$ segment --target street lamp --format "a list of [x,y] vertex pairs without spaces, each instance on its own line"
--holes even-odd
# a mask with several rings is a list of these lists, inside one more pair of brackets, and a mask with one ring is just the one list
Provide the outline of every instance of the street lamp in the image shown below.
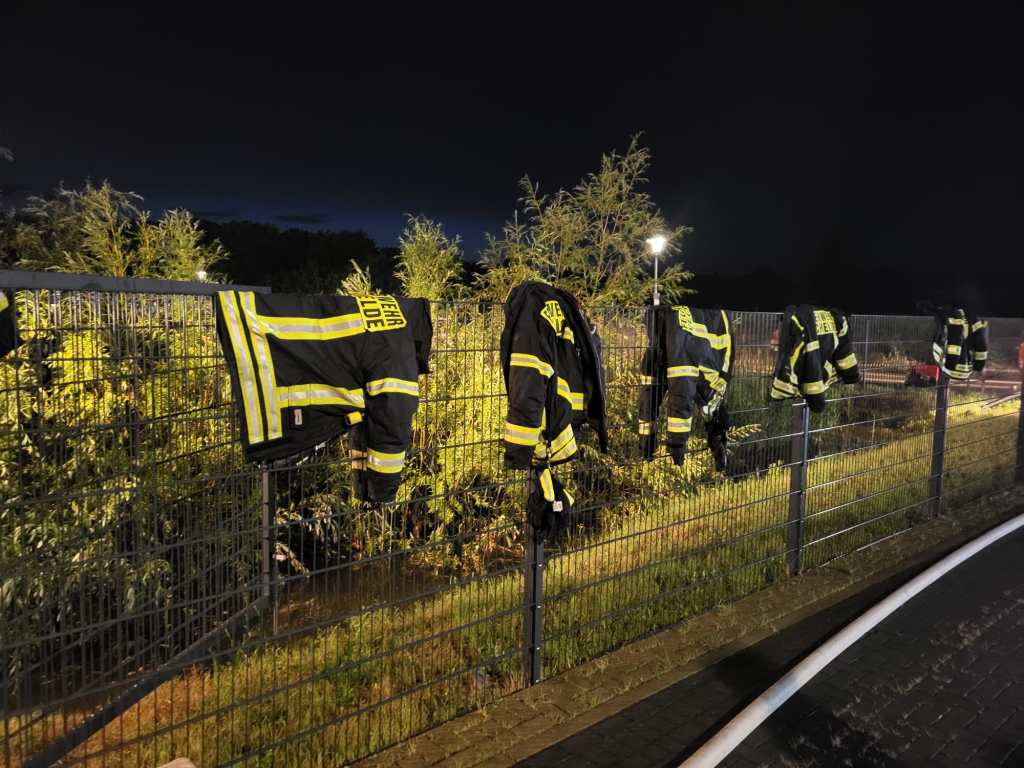
[[198,270],[195,274],[196,278],[200,281],[206,281],[207,277],[207,272],[204,270]]
[[658,306],[660,303],[660,297],[658,289],[658,275],[659,255],[666,249],[668,242],[668,238],[661,234],[656,234],[646,239],[646,242],[654,257],[654,276],[653,305]]

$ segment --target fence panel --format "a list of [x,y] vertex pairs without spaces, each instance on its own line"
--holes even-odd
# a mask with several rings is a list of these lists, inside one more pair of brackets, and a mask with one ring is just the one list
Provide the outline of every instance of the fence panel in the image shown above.
[[727,473],[716,472],[700,427],[692,434],[687,462],[676,468],[663,450],[651,461],[641,459],[636,428],[640,361],[646,342],[641,309],[605,308],[593,313],[605,347],[611,453],[600,455],[592,435],[583,434],[579,459],[555,470],[578,500],[565,531],[535,548],[524,534],[525,473],[503,469],[501,440],[506,404],[498,352],[502,307],[465,301],[434,306],[432,373],[424,379],[407,471],[396,504],[363,506],[353,501],[345,440],[322,446],[304,458],[259,468],[244,464],[208,295],[116,291],[105,282],[98,290],[29,286],[16,296],[24,345],[0,362],[0,494],[0,588],[3,725],[2,765],[17,766],[43,749],[73,746],[65,765],[153,765],[183,754],[202,764],[307,765],[323,759],[354,760],[643,635],[899,533],[930,515],[1014,482],[1020,408],[1003,399],[1020,379],[1015,360],[1024,320],[992,320],[992,359],[984,376],[949,389],[941,499],[932,487],[936,386],[910,376],[911,363],[927,357],[932,327],[929,317],[856,316],[851,323],[865,381],[831,389],[828,408],[804,421],[802,404],[769,402],[779,314],[736,312],[735,376],[728,393],[735,438]]

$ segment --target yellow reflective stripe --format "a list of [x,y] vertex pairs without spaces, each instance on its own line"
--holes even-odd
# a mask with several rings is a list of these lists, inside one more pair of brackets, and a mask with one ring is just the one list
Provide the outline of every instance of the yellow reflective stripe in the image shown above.
[[699,370],[697,366],[685,365],[680,365],[678,366],[673,366],[668,368],[667,375],[668,378],[684,377],[695,377],[699,375]]
[[256,319],[262,327],[264,332],[284,340],[326,341],[360,334],[366,331],[364,321],[359,312],[350,314],[321,318],[293,317],[280,317],[261,315],[256,315]]
[[584,393],[580,392],[572,392],[568,383],[564,378],[557,377],[557,388],[558,394],[568,400],[573,410],[584,410]]
[[942,347],[937,343],[933,343],[932,347],[933,357],[934,360],[941,363],[944,358],[944,352]]
[[372,396],[388,393],[396,393],[419,397],[419,386],[418,381],[413,381],[394,378],[384,378],[368,382],[365,387],[367,395]]
[[842,370],[846,370],[857,365],[857,360],[855,354],[852,353],[836,361],[836,366]]
[[647,375],[640,375],[640,383],[643,385],[654,385],[654,377]]
[[817,339],[806,343],[806,351],[812,351],[820,349],[820,343]]
[[639,420],[638,430],[640,435],[650,435],[652,430],[652,425],[650,421]]
[[219,301],[236,363],[245,417],[247,435],[249,444],[263,443],[264,437],[262,418],[260,412],[256,380],[237,306],[234,292],[218,292],[217,296]]
[[961,345],[948,344],[946,348],[947,353],[950,354],[957,355],[961,354],[962,349]]
[[806,382],[801,385],[802,392],[805,394],[814,395],[821,394],[826,390],[826,386],[824,382],[819,380],[819,381]]
[[731,367],[732,353],[732,343],[730,326],[728,316],[725,310],[720,310],[725,331],[723,335],[726,342],[724,349],[723,373],[728,373]]
[[773,380],[773,391],[777,390],[787,396],[795,396],[799,394],[799,389],[788,382],[777,378]]
[[570,326],[566,325],[563,329],[561,336],[564,340],[568,341],[571,343],[575,343],[574,334]]
[[800,355],[804,348],[804,342],[802,339],[796,346],[790,357],[790,363],[791,369],[794,373],[797,369],[797,363]]
[[9,301],[7,296],[4,292],[0,291],[0,312],[1,312],[7,309],[9,305]]
[[987,360],[988,355],[988,351],[977,351],[973,353],[974,360]]
[[805,332],[805,328],[796,315],[795,314],[790,316],[790,320],[799,328],[801,332]]
[[371,448],[368,449],[367,464],[370,470],[380,473],[392,474],[401,472],[403,468],[405,459],[405,452],[393,453],[387,453],[375,450]]
[[576,452],[578,447],[575,438],[573,429],[570,423],[551,443],[550,449],[551,453],[550,457],[552,461],[560,461],[571,456]]
[[510,364],[512,366],[531,368],[536,370],[546,377],[553,375],[554,371],[552,366],[533,355],[522,353],[511,353]]
[[974,323],[970,328],[972,333],[984,328],[987,327],[987,322],[983,320],[979,320]]
[[727,387],[727,381],[721,376],[717,370],[704,366],[699,366],[699,370],[711,387],[717,392],[724,393]]
[[353,411],[347,414],[346,419],[347,423],[351,426],[361,423],[363,420],[363,414],[359,411]]
[[843,323],[841,328],[838,333],[838,337],[842,337],[846,335],[848,331],[848,322],[846,317],[844,315],[843,319]]
[[530,427],[518,425],[506,421],[505,425],[504,440],[511,443],[528,446],[533,446],[538,442],[540,435],[541,427]]
[[539,479],[543,495],[546,501],[551,502],[555,501],[555,496],[552,478],[550,470],[551,469],[545,468],[539,473]]
[[710,332],[705,324],[694,322],[686,329],[694,336],[707,340],[711,348],[720,350],[730,348],[729,333],[717,334]]
[[359,408],[365,408],[364,394],[361,389],[349,389],[320,384],[306,384],[280,387],[276,388],[277,402],[281,408],[287,407],[327,405],[349,406]]
[[266,336],[255,309],[254,292],[237,292],[249,329],[249,333],[255,353],[259,376],[259,380],[264,399],[264,404],[267,414],[267,440],[273,440],[283,436],[280,408],[276,401],[276,378],[274,372],[272,358]]
[[567,501],[570,506],[574,506],[575,503],[574,498],[570,492],[567,489],[563,488],[563,493]]
[[686,418],[668,417],[668,431],[671,432],[683,433],[691,431],[692,421],[692,417]]

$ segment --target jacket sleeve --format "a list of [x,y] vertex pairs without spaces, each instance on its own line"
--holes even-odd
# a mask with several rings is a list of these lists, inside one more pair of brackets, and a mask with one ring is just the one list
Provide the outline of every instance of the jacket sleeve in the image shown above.
[[973,354],[973,365],[974,371],[979,372],[983,370],[986,364],[988,356],[988,325],[987,321],[975,318],[970,327],[970,348]]
[[782,400],[800,396],[799,383],[797,376],[797,366],[803,345],[802,335],[794,324],[795,318],[790,314],[786,314],[780,326],[779,337],[778,355],[772,384],[771,395],[771,400]]
[[682,464],[687,448],[688,440],[692,425],[694,401],[700,373],[697,361],[691,356],[691,345],[686,343],[676,365],[669,366],[666,371],[668,386],[667,424],[666,446],[676,466]]
[[643,358],[641,368],[638,408],[639,416],[638,429],[641,457],[649,459],[655,455],[657,444],[657,423],[662,401],[666,390],[663,328],[656,310],[652,309],[648,311],[646,327],[648,335],[648,346]]
[[411,437],[412,420],[418,406],[419,398],[418,368],[411,342],[406,354],[391,354],[369,361],[365,386],[365,398],[366,484],[368,500],[375,502],[389,502],[394,500],[401,478]]
[[513,331],[510,350],[508,386],[509,407],[504,431],[505,467],[520,469],[529,469],[537,445],[541,438],[549,386],[554,373],[555,356],[551,331],[543,324],[539,323],[536,315],[523,311]]
[[836,314],[838,343],[834,352],[833,359],[841,380],[848,384],[857,383],[859,379],[858,361],[853,350],[852,334],[849,327],[848,317],[841,314]]

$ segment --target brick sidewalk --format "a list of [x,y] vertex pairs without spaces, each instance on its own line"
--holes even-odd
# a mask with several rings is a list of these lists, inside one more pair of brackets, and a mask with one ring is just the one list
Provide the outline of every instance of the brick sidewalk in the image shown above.
[[[996,544],[928,589],[837,659],[749,737],[722,765],[734,768],[837,766],[1024,766],[1024,532]],[[908,578],[903,573],[793,626],[519,763],[525,768],[556,766],[676,766],[732,715],[808,651]]]

